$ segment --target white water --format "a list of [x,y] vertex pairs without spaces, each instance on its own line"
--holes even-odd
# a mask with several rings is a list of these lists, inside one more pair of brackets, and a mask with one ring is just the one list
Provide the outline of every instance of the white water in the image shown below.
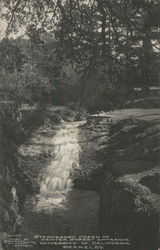
[[52,210],[56,207],[64,206],[64,200],[65,202],[67,192],[71,189],[73,184],[70,176],[72,171],[74,167],[79,167],[79,158],[80,148],[78,140],[79,128],[80,122],[72,122],[68,123],[63,121],[62,125],[53,138],[53,142],[54,158],[44,172],[41,180],[40,187],[40,193],[37,197],[39,202],[35,202],[36,208],[38,211],[45,210]]

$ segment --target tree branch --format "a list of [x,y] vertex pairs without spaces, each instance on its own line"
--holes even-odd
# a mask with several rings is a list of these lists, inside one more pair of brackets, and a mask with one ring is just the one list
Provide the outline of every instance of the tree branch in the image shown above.
[[61,0],[57,0],[57,5],[59,8],[64,18],[67,19],[65,11],[61,3]]
[[7,34],[8,34],[10,27],[14,19],[15,15],[15,13],[22,0],[18,0],[16,3],[15,7],[13,9],[11,14],[11,18],[7,26],[6,33]]
[[98,8],[100,12],[102,15],[102,23],[101,27],[102,29],[101,34],[102,44],[103,42],[102,51],[102,56],[105,56],[106,40],[106,20],[107,16],[106,11],[103,6],[102,4],[103,3],[97,0]]

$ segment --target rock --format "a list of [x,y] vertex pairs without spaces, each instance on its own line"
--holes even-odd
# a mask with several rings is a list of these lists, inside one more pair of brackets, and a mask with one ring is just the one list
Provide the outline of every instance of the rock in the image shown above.
[[129,238],[131,241],[131,250],[139,250],[143,249],[148,250],[158,250],[158,233],[160,209],[160,186],[159,150],[160,116],[155,118],[146,116],[146,120],[138,118],[137,117],[121,120],[114,124],[111,131],[110,145],[105,154],[106,169],[105,176],[102,187],[100,203],[100,209],[99,213],[100,217],[100,230],[102,234],[108,234],[116,237]]
[[103,163],[102,156],[100,156],[100,154],[106,146],[108,141],[109,135],[110,122],[108,117],[99,116],[101,117],[93,116],[88,116],[86,124],[80,127],[79,140],[79,142],[81,147],[80,160],[80,166],[77,170],[73,170],[72,177],[74,184],[75,187],[87,190],[91,190],[100,191],[104,171],[103,170]]

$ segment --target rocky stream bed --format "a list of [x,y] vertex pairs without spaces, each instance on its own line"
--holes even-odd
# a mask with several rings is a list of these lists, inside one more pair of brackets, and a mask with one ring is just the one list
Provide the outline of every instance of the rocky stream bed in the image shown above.
[[[19,148],[19,152],[21,156],[20,165],[26,178],[24,183],[27,182],[28,194],[25,198],[25,202],[21,214],[24,220],[18,232],[27,237],[31,238],[36,234],[51,235],[55,234],[62,235],[107,235],[118,238],[129,238],[132,244],[126,248],[128,250],[158,250],[158,239],[160,204],[160,198],[159,194],[160,186],[159,149],[160,117],[160,109],[130,109],[128,110],[119,110],[112,112],[88,116],[87,120],[78,125],[78,134],[74,143],[78,143],[79,147],[78,152],[78,163],[74,161],[70,170],[70,177],[72,181],[72,186],[67,192],[61,206],[47,205],[40,210],[36,209],[42,181],[44,173],[56,156],[55,151],[54,139],[61,126],[53,122],[52,118],[46,119],[45,123],[34,132],[29,140]],[[124,249],[124,247],[111,246],[102,249]],[[46,249],[55,249],[59,249],[51,247]],[[73,136],[73,131],[69,134]]]

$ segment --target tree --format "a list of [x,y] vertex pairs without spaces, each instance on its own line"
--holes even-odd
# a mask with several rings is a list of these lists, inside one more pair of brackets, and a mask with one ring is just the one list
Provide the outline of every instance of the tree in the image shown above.
[[19,72],[24,62],[25,58],[23,54],[21,52],[20,48],[18,47],[13,39],[11,40],[10,40],[6,38],[0,42],[0,59],[1,57],[0,63],[0,67],[1,71],[6,71],[13,72],[16,68]]
[[[19,0],[16,3],[12,0],[8,0],[3,4],[6,8],[4,16],[9,20],[7,31],[14,30],[16,24],[22,27],[24,25],[29,32],[28,34],[32,44],[35,43],[37,48],[46,47],[41,44],[42,36],[49,34],[56,43],[56,51],[53,47],[53,53],[60,67],[54,70],[57,74],[56,78],[62,82],[61,73],[63,65],[69,60],[73,68],[79,76],[77,82],[78,94],[77,98],[78,102],[77,106],[79,107],[86,102],[86,98],[93,99],[85,94],[88,88],[87,85],[97,71],[97,79],[93,88],[94,90],[98,83],[99,89],[103,88],[103,103],[107,102],[109,95],[114,93],[118,103],[121,98],[117,98],[117,88],[119,93],[125,93],[124,89],[130,91],[135,85],[142,86],[145,90],[148,86],[158,84],[158,74],[159,60],[157,52],[159,51],[158,36],[158,29],[160,22],[158,12],[160,7],[157,0],[135,0],[86,0],[66,0],[62,1],[58,0],[54,1],[51,0],[39,1],[34,0],[26,2]],[[51,67],[43,67],[46,75],[52,76]],[[99,100],[101,100],[101,94],[96,90],[96,94],[99,95]],[[101,73],[100,81],[98,77]],[[92,91],[88,92],[93,95]]]
[[[1,55],[4,55],[0,63],[1,69],[0,77],[1,81],[0,87],[1,93],[1,100],[15,101],[19,103],[23,102],[27,102],[31,103],[35,102],[42,103],[51,101],[51,96],[54,89],[54,84],[51,83],[49,78],[45,77],[45,73],[43,70],[43,65],[47,64],[45,60],[43,63],[44,56],[43,49],[39,50],[36,46],[32,47],[30,42],[23,39],[11,40],[5,39],[0,42],[1,51]],[[34,54],[34,61],[32,60]]]

